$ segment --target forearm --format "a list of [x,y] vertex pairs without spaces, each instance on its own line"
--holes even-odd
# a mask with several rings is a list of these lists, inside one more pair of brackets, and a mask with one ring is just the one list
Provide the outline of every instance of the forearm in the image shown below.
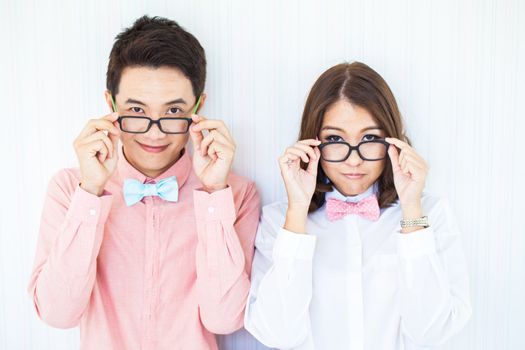
[[197,272],[197,291],[201,317],[206,328],[216,334],[230,333],[242,327],[245,306],[250,287],[249,272],[253,255],[253,244],[259,216],[259,199],[253,186],[243,194],[243,204],[236,214],[232,189],[228,188],[211,193],[194,190],[195,211],[197,222],[198,245],[196,254]]
[[284,225],[284,229],[285,229],[291,232],[298,233],[306,233],[306,224],[308,212],[308,207],[304,206],[299,206],[289,205],[286,213],[286,217]]
[[454,242],[449,249],[447,260],[450,264],[455,264],[454,271],[447,271],[436,250],[434,234],[431,227],[409,235],[401,235],[399,244],[401,261],[400,276],[400,296],[401,316],[404,330],[420,345],[436,345],[442,342],[463,327],[471,312],[469,299],[468,284],[468,278],[459,246]]
[[65,216],[57,215],[54,209],[56,204],[47,201],[42,220],[38,247],[35,260],[35,265],[28,290],[40,317],[52,326],[65,328],[77,325],[83,311],[88,303],[96,276],[96,262],[102,241],[104,226],[111,204],[111,197],[98,198],[80,189],[76,189]]
[[275,242],[272,255],[273,260],[270,266],[261,253],[256,253],[254,264],[252,280],[253,284],[248,303],[245,327],[257,338],[267,346],[281,348],[290,348],[301,344],[307,336],[310,321],[309,314],[309,307],[312,295],[312,265],[316,236],[300,235],[282,229]]

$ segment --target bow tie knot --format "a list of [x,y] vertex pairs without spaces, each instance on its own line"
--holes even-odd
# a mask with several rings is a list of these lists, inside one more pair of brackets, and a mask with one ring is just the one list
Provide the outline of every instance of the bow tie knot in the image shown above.
[[178,201],[178,184],[175,176],[173,176],[162,180],[154,184],[144,184],[137,180],[133,179],[126,179],[124,182],[123,189],[124,199],[128,207],[140,201],[147,196],[157,196],[167,201],[176,202]]
[[380,210],[376,195],[375,194],[356,202],[348,202],[332,198],[328,199],[326,211],[328,220],[332,221],[340,219],[349,214],[356,214],[372,221],[377,221],[379,218]]

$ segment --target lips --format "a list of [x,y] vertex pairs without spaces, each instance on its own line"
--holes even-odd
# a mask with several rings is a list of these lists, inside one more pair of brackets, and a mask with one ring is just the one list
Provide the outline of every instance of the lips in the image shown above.
[[344,174],[344,176],[350,179],[360,179],[364,177],[366,175],[362,173],[346,173],[348,174]]
[[147,145],[137,142],[144,151],[151,153],[159,153],[167,149],[168,145],[157,146]]

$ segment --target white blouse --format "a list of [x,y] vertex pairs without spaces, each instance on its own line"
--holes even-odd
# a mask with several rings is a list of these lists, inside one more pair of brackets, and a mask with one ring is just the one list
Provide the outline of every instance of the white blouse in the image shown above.
[[[264,207],[256,239],[256,248],[251,277],[252,284],[245,315],[245,328],[266,346],[282,349],[361,350],[403,350],[424,349],[441,343],[464,327],[471,314],[467,268],[461,246],[459,230],[446,200],[424,194],[422,200],[424,214],[428,216],[431,227],[407,234],[400,234],[401,209],[399,203],[382,210],[378,221],[373,222],[356,215],[350,215],[332,222],[327,220],[324,206],[308,216],[306,230],[308,234],[297,234],[283,229],[287,202],[277,202]],[[359,196],[345,197],[335,190],[326,196],[354,202],[370,195],[378,189],[374,186]]]

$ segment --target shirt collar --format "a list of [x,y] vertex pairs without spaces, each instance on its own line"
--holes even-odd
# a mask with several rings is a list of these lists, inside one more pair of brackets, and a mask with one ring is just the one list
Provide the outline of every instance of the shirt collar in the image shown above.
[[153,179],[148,177],[140,172],[129,163],[125,157],[123,147],[120,143],[118,149],[119,155],[117,168],[121,181],[130,178],[135,179],[143,183],[157,182],[168,177],[175,176],[177,180],[179,188],[183,186],[189,175],[192,169],[192,162],[187,150],[183,148],[183,155],[168,169],[165,172]]
[[360,201],[365,198],[369,197],[370,195],[374,194],[378,195],[378,183],[376,182],[371,186],[364,192],[360,194],[353,196],[345,196],[341,193],[333,186],[333,191],[326,193],[326,199],[332,198],[335,199],[348,202],[352,202],[355,203]]

